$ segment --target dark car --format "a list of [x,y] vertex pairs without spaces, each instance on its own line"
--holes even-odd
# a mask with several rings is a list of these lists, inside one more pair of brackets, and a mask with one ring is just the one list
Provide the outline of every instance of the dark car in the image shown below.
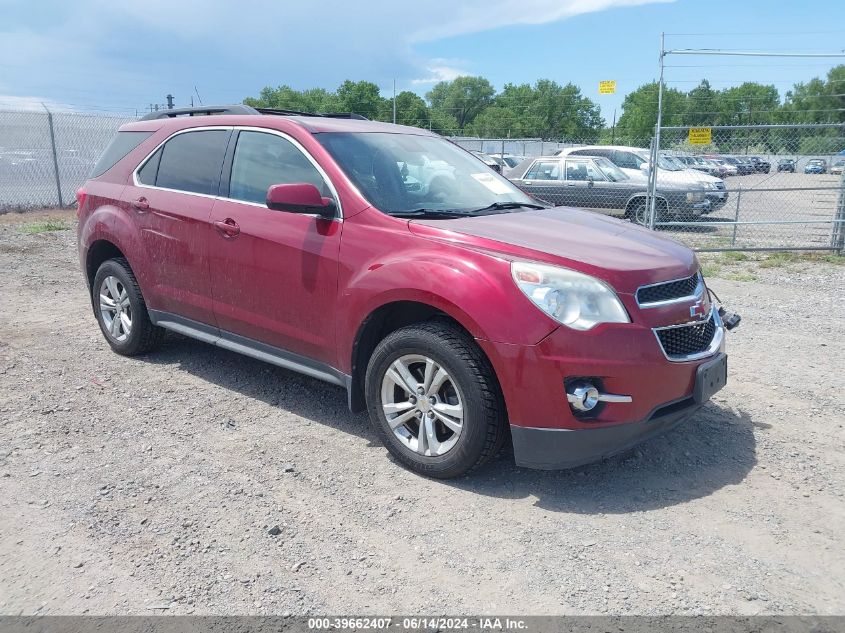
[[[134,357],[164,344],[167,329],[343,387],[352,411],[368,410],[375,433],[399,463],[430,477],[456,477],[492,458],[508,440],[517,465],[543,468],[571,467],[607,457],[677,425],[697,412],[728,380],[723,338],[729,321],[706,288],[695,253],[682,244],[633,224],[575,209],[547,208],[454,144],[426,130],[344,117],[262,112],[242,105],[216,108],[167,110],[123,126],[77,195],[79,256],[94,314],[107,344],[118,354]],[[434,165],[453,176],[424,187],[402,174],[407,166]],[[309,386],[317,400],[322,390]]]
[[723,156],[722,159],[728,163],[734,165],[737,170],[737,175],[747,175],[755,172],[755,168],[751,162],[747,162],[737,157],[731,156]]
[[795,173],[796,167],[796,160],[789,158],[780,159],[777,164],[777,172],[788,172]]
[[[610,211],[642,224],[645,220],[647,181],[645,177],[632,177],[627,175],[606,157],[570,156],[543,157],[527,160],[512,171],[509,177],[519,188],[536,198],[557,205]],[[712,211],[712,204],[702,186],[696,183],[682,182],[675,183],[666,178],[658,180],[657,189],[659,222],[670,217],[684,220],[693,219]]]
[[771,169],[771,163],[762,159],[762,158],[755,156],[749,156],[748,159],[754,167],[755,172],[762,173],[770,173]]

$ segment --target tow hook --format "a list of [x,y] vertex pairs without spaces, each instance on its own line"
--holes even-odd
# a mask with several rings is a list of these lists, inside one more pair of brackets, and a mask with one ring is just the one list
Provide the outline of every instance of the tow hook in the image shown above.
[[718,310],[718,313],[723,323],[725,328],[729,331],[733,330],[739,325],[741,321],[741,317],[739,314],[727,312],[721,305]]

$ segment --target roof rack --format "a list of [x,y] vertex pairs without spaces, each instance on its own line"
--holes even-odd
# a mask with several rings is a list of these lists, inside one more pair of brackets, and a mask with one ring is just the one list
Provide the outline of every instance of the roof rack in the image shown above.
[[319,117],[332,118],[341,118],[361,120],[368,120],[367,117],[352,112],[344,113],[313,113],[293,110],[269,108],[257,108],[256,110],[262,114],[270,115],[293,116]]
[[242,104],[223,106],[207,106],[167,109],[150,112],[139,119],[143,121],[180,117],[185,116],[230,115],[265,115],[340,118],[362,120],[368,120],[365,116],[353,113],[312,113],[293,110],[268,108],[255,108]]
[[180,117],[181,116],[197,116],[229,114],[238,115],[256,115],[260,112],[250,106],[240,104],[223,106],[204,106],[183,108],[165,109],[152,112],[140,118],[140,120],[151,120]]

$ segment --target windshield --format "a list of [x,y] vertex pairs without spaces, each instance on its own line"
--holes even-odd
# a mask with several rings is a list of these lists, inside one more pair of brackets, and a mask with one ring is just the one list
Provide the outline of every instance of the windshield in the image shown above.
[[440,210],[465,210],[482,209],[498,203],[515,203],[536,206],[535,202],[506,179],[487,167],[474,156],[443,138],[418,135],[373,132],[369,133],[322,133],[314,135],[326,149],[365,198],[378,209],[389,214],[401,214],[423,209]]
[[668,164],[674,171],[683,170],[687,168],[680,160],[673,156],[665,155],[660,156],[663,162],[659,162],[660,167],[666,169],[668,168],[663,166],[664,162]]
[[596,157],[594,160],[610,182],[617,182],[629,179],[627,175],[613,163],[609,159],[602,157]]
[[[663,154],[658,154],[658,168],[667,171],[679,171],[687,168],[684,166],[680,166],[676,163],[668,156]],[[646,163],[650,160],[649,152],[646,149],[635,153]]]

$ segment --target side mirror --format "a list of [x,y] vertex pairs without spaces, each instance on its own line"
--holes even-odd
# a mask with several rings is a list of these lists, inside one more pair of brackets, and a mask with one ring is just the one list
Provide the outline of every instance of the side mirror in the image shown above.
[[336,204],[331,198],[323,197],[317,187],[308,183],[296,183],[294,184],[278,184],[270,186],[267,193],[266,202],[268,209],[286,212],[306,214],[315,214],[324,219],[333,219],[336,214]]
[[640,169],[645,172],[648,172],[650,166],[648,162],[645,162],[640,165]]

